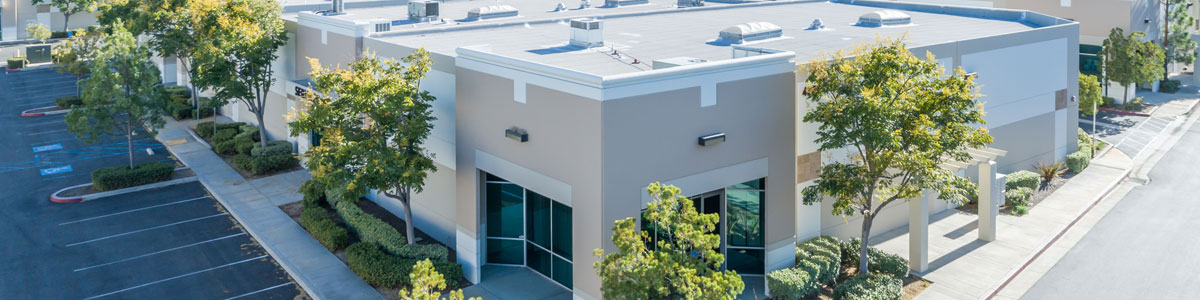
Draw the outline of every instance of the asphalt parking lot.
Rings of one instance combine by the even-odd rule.
[[[75,94],[74,78],[47,69],[15,73],[0,73],[0,146],[0,214],[0,298],[6,299],[291,299],[302,293],[287,274],[197,182],[126,194],[81,203],[61,204],[49,202],[49,195],[60,188],[88,182],[91,171],[101,167],[127,164],[125,137],[107,136],[92,144],[81,143],[66,128],[62,115],[39,117],[19,117],[21,110],[52,105],[55,97]],[[144,132],[134,138],[135,162],[159,161],[172,162],[163,145]]]

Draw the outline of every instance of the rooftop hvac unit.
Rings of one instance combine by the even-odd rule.
[[[392,25],[390,21],[381,21],[373,23],[374,30],[373,32],[377,33],[382,32],[386,32],[391,31],[391,27]]]
[[[425,21],[433,20],[439,18],[439,8],[440,3],[432,0],[416,0],[408,3],[408,17],[410,20]]]
[[[704,6],[704,0],[678,0],[677,3],[677,7],[683,8],[686,7],[697,7]]]
[[[858,25],[863,26],[876,27],[902,25],[906,25],[911,24],[911,17],[905,13],[894,10],[880,10],[866,13],[860,16],[858,21]]]
[[[570,45],[590,48],[603,46],[603,24],[601,20],[584,18],[579,19],[574,19],[570,20]]]
[[[487,19],[505,17],[513,17],[518,16],[518,10],[512,6],[506,5],[492,5],[475,8],[468,11],[468,18],[475,19]]]
[[[336,15],[341,14],[344,12],[344,0],[333,0],[332,3],[332,14]]]
[[[719,38],[732,43],[736,43],[780,37],[782,36],[782,28],[774,24],[767,22],[750,22],[729,27],[723,30],[719,34]]]

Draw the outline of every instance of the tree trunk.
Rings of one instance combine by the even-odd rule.
[[[401,202],[404,208],[405,214],[406,234],[407,240],[409,245],[415,244],[415,238],[414,221],[411,206],[411,197],[409,189],[402,189],[400,194],[401,198]]]
[[[871,212],[870,215],[864,216],[862,227],[862,235],[859,253],[860,258],[859,267],[859,275],[865,275],[869,274],[868,265],[868,250],[870,231],[873,222],[874,212]]]
[[[68,30],[69,26],[69,19],[71,15],[70,13],[64,13],[64,30],[62,31],[66,32]]]
[[[267,138],[265,134],[265,128],[263,112],[261,107],[257,113],[256,111],[256,117],[258,121],[258,126],[260,139],[260,143],[261,147],[266,147]]]
[[[1128,99],[1128,91],[1129,85],[1123,85],[1124,89],[1125,89],[1123,92],[1123,100],[1122,104],[1127,103]],[[1136,83],[1131,84],[1135,86],[1136,89]]]

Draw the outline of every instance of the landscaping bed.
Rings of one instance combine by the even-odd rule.
[[[68,197],[74,197],[103,192],[108,190],[99,190],[93,185],[83,185],[65,189],[55,195],[57,196]],[[156,181],[154,182],[166,181],[185,178],[194,177],[195,173],[190,169],[175,169],[170,175],[170,176],[163,180]]]
[[[165,88],[168,105],[167,111],[175,120],[180,121],[193,119],[196,115],[197,110],[194,110],[192,105],[191,92],[188,88],[180,86],[170,86]],[[199,119],[207,118],[212,116],[214,112],[211,107],[213,107],[212,100],[207,97],[199,97],[197,106],[201,108],[198,111]]]
[[[340,203],[340,209],[326,201],[324,195],[316,196],[307,185],[301,191],[306,194],[304,201],[279,206],[286,214],[303,227],[317,240],[387,299],[399,299],[398,292],[406,287],[410,270],[417,258],[394,255],[388,251],[396,246],[421,250],[441,250],[437,251],[418,251],[399,249],[407,254],[438,256],[431,260],[438,271],[446,277],[448,291],[472,285],[462,275],[461,266],[456,263],[455,252],[419,230],[415,230],[418,246],[408,246],[404,240],[405,222],[370,200],[360,199],[354,203]],[[344,216],[354,220],[360,227],[357,234]],[[375,228],[362,228],[364,223],[382,226]],[[306,210],[305,204],[315,208]]]
[[[857,268],[859,261],[859,239],[844,241],[828,236],[822,236],[796,244],[796,264],[792,267],[770,272],[765,277],[774,299],[842,299],[887,300],[913,299],[933,283],[908,273],[908,261],[897,255],[886,253],[873,247],[868,247],[868,262],[871,272],[867,275],[859,275]]]
[[[209,144],[218,155],[244,178],[248,180],[294,171],[300,169],[299,161],[292,150],[292,144],[287,141],[269,141],[266,147],[261,146],[257,127],[242,122],[215,124],[211,121],[198,123],[193,130]],[[214,134],[214,125],[217,131]]]

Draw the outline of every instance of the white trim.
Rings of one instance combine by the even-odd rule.
[[[662,183],[678,187],[686,194],[698,194],[725,188],[729,186],[761,178],[767,177],[769,165],[767,157],[757,159],[683,177],[664,181]],[[649,185],[640,187],[639,192],[642,196],[642,208],[651,202],[650,196],[644,192]]]
[[[529,169],[490,154],[479,150],[475,150],[475,156],[477,168],[491,174],[505,179],[527,189],[532,190],[538,193],[570,207],[573,207],[572,200],[572,187],[566,183]]]
[[[716,84],[711,82],[701,85],[701,89],[700,106],[702,107],[715,106],[717,101],[716,96]]]
[[[455,247],[457,262],[463,266],[463,274],[466,279],[474,284],[478,284],[481,279],[481,267],[479,254],[479,249],[480,239],[473,238],[465,232],[461,226],[456,226],[456,240]]]
[[[496,76],[513,79],[519,78],[527,83],[549,88],[574,95],[595,100],[600,100],[602,96],[601,90],[595,87],[585,85],[576,81],[568,80],[567,77],[556,77],[530,72],[525,70],[496,64],[461,55],[454,60],[457,67],[480,72]]]
[[[522,103],[526,103],[526,82],[518,78],[513,78],[514,87],[513,89],[514,93],[513,97],[516,102]]]

